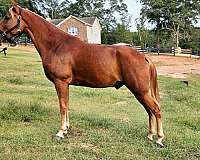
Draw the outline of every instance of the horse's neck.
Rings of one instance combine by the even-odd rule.
[[[60,39],[59,37],[63,36],[65,34],[60,30],[58,29],[54,26],[46,21],[42,18],[29,11],[25,11],[23,14],[24,19],[28,26],[28,27],[27,31],[31,38],[34,44],[42,59],[45,59],[54,46],[55,47],[57,46],[55,46]],[[65,36],[67,36],[66,34]]]

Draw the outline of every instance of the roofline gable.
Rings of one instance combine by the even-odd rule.
[[[72,15],[69,16],[58,24],[58,25],[55,26],[59,27],[60,26],[71,18],[73,18],[86,25],[91,27],[94,26],[90,24],[83,21],[76,17]]]

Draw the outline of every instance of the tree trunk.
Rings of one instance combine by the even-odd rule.
[[[174,47],[178,48],[179,46],[179,26],[178,24],[177,29],[175,35],[176,33],[175,37],[176,35],[176,40],[175,38],[176,42],[176,46]]]
[[[156,45],[157,49],[158,56],[160,53],[160,19],[158,19],[157,22],[156,32],[156,36],[157,42],[156,41],[157,47]]]
[[[174,48],[176,48],[176,50],[179,46],[179,27],[180,29],[179,24],[176,28],[176,26],[174,26],[173,35],[173,40]]]

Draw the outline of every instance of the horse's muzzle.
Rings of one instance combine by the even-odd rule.
[[[15,45],[18,44],[15,42],[16,38],[14,37],[8,38],[6,33],[1,31],[0,32],[0,41],[5,40],[7,40],[8,43]]]
[[[0,40],[1,40],[6,37],[6,36],[5,32],[0,31]]]

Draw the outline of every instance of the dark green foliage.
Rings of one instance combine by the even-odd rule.
[[[122,42],[125,43],[132,44],[132,40],[133,34],[124,24],[117,24],[117,27],[112,30],[113,31],[108,32],[104,30],[102,32],[102,43],[105,44],[113,44]]]
[[[200,5],[199,0],[186,1],[184,0],[177,1],[171,0],[164,1],[156,0],[141,0],[143,7],[141,11],[142,19],[146,19],[150,22],[154,24],[155,24],[156,28],[157,44],[158,48],[160,46],[161,34],[162,31],[168,31],[171,36],[171,46],[174,46],[176,49],[179,45],[179,41],[182,39],[185,40],[190,35],[193,24],[193,23],[197,21],[198,17],[200,14]]]
[[[102,25],[102,27],[108,31],[112,30],[116,25],[116,17],[112,15],[117,14],[118,14],[120,18],[121,18],[123,22],[127,21],[127,11],[128,13],[127,5],[122,1],[124,0],[79,0],[73,1],[65,0],[61,1],[53,0],[39,0],[37,1],[31,1],[32,4],[36,4],[35,3],[39,6],[38,9],[42,8],[44,13],[48,16],[52,18],[65,18],[69,16],[69,15],[73,15],[79,17],[89,17],[87,16],[94,17],[98,17]]]
[[[183,48],[192,48],[194,50],[199,51],[200,49],[200,28],[193,28],[190,32],[190,36],[188,38],[182,39],[180,41],[180,47]]]
[[[11,1],[9,0],[0,0],[0,19],[5,16],[6,12],[7,12],[11,4]]]

